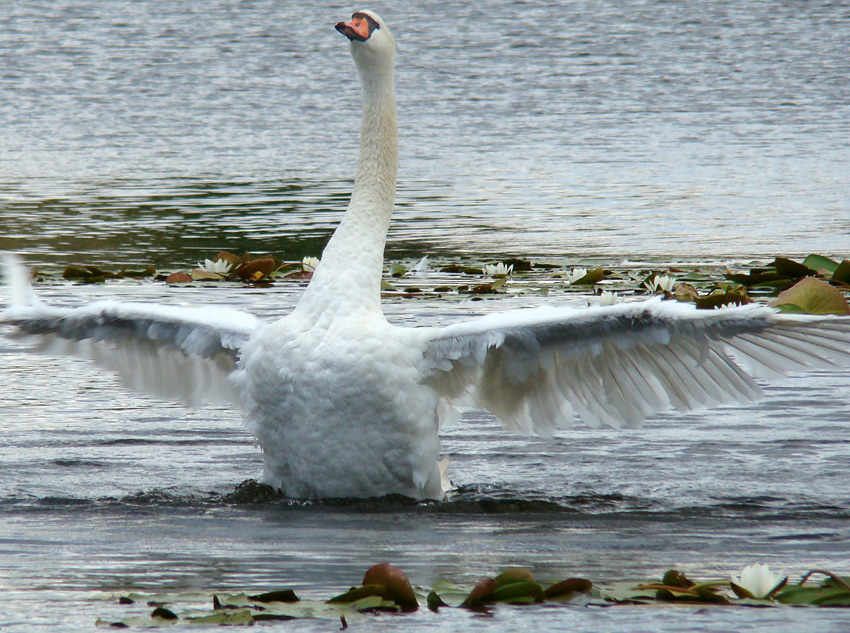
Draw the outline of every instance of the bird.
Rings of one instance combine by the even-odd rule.
[[[294,499],[364,498],[395,494],[422,500],[444,500],[450,485],[440,447],[440,426],[457,417],[457,406],[476,406],[491,411],[506,429],[547,436],[578,421],[593,427],[635,427],[652,414],[673,409],[681,411],[759,399],[763,392],[756,378],[769,379],[791,370],[850,363],[850,318],[791,314],[758,304],[699,310],[692,305],[658,297],[603,306],[578,307],[551,305],[516,309],[441,326],[400,326],[387,322],[380,303],[385,244],[396,193],[398,138],[394,83],[396,45],[387,23],[374,11],[362,10],[334,26],[347,39],[361,83],[362,105],[359,154],[350,201],[297,305],[281,318],[270,322],[242,311],[217,307],[182,307],[107,300],[72,308],[51,307],[36,296],[25,268],[16,256],[5,255],[4,270],[10,303],[0,317],[13,333],[37,338],[50,349],[85,354],[119,373],[129,387],[191,404],[227,402],[242,408],[246,427],[254,434],[263,454],[263,481]]]

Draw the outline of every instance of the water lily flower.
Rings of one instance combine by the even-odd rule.
[[[599,295],[600,297],[599,305],[604,306],[613,305],[618,302],[618,298],[616,294],[610,291],[605,290]]]
[[[660,276],[656,275],[651,279],[645,282],[644,281],[644,286],[652,292],[656,293],[661,292],[667,293],[671,292],[675,283],[675,278],[667,275]]]
[[[511,274],[513,269],[513,265],[508,266],[506,267],[504,263],[500,262],[495,265],[485,265],[483,270],[485,274],[494,277],[505,277]]]
[[[418,274],[422,274],[427,272],[429,264],[429,259],[428,255],[424,255],[420,260],[413,268],[413,271]]]
[[[314,272],[320,263],[320,259],[316,257],[306,256],[302,260],[302,270],[305,272]]]
[[[587,268],[580,268],[572,268],[570,272],[566,275],[566,280],[568,284],[572,284],[578,281],[587,275]]]
[[[203,264],[198,261],[198,269],[205,271],[222,275],[227,275],[232,267],[231,263],[223,259],[213,260],[205,259]]]
[[[768,564],[756,564],[745,566],[740,577],[731,576],[731,587],[739,597],[762,599],[770,598],[786,584],[788,578],[771,572]]]

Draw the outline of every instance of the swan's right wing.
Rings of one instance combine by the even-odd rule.
[[[88,357],[119,374],[123,383],[131,389],[163,398],[180,400],[188,404],[239,404],[239,396],[227,377],[235,368],[242,347],[261,323],[251,314],[224,308],[186,308],[127,302],[103,301],[75,308],[60,308],[47,305],[38,300],[29,285],[26,271],[14,258],[6,257],[4,271],[12,305],[0,314],[0,323],[15,326],[19,335],[35,337],[38,341],[38,350],[50,353],[68,353]]]

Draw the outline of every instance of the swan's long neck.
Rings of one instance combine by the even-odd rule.
[[[395,197],[398,155],[397,125],[392,66],[385,68],[360,68],[363,91],[363,99],[360,150],[354,185],[349,205],[340,223],[323,252],[321,262],[297,308],[298,311],[307,311],[314,318],[323,313],[333,313],[381,312],[380,299],[384,249]]]

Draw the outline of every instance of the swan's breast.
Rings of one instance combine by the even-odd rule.
[[[267,477],[293,496],[364,496],[370,493],[383,494],[388,490],[421,497],[421,488],[431,475],[439,452],[436,417],[436,396],[430,388],[421,385],[422,343],[414,330],[391,327],[382,319],[346,320],[335,321],[328,326],[281,322],[279,327],[272,327],[249,346],[243,358],[243,373],[239,380],[246,395],[246,419],[265,452]]]

